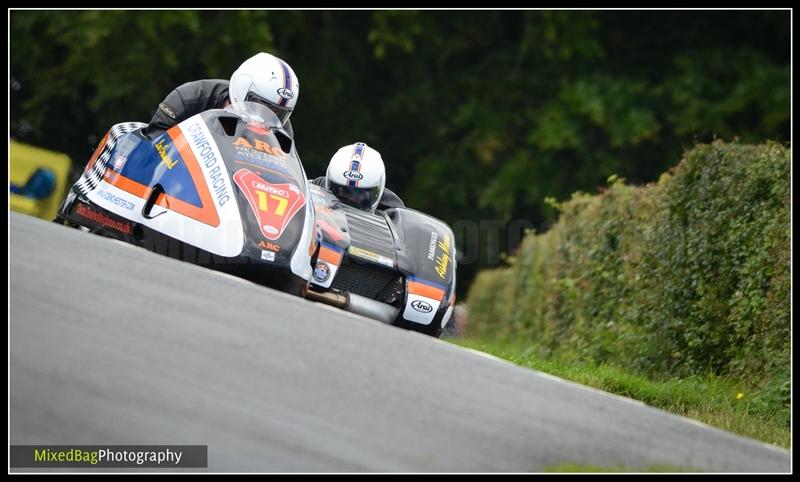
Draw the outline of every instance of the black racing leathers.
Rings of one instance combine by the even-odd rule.
[[[180,85],[171,92],[167,96],[159,105],[155,113],[143,133],[151,137],[151,133],[159,134],[190,117],[207,110],[224,108],[229,102],[229,81],[222,79],[203,79]],[[284,127],[290,136],[294,137],[290,120]]]

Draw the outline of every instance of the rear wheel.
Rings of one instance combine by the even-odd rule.
[[[431,323],[430,325],[417,325],[413,330],[429,335],[439,339],[442,333],[442,327],[435,323]]]

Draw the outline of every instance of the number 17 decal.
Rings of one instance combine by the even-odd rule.
[[[260,211],[269,211],[269,205],[267,199],[268,197],[274,200],[279,202],[278,206],[274,210],[275,214],[279,216],[283,216],[285,212],[288,203],[288,199],[279,195],[273,194],[267,195],[267,192],[259,190],[254,191],[258,197],[258,205]]]
[[[276,184],[270,183],[248,169],[241,169],[235,173],[234,180],[247,199],[258,221],[262,233],[267,239],[274,240],[279,238],[290,221],[305,203],[305,196],[295,184],[286,183]]]

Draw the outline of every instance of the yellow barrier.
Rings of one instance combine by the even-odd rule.
[[[58,208],[66,193],[71,162],[66,154],[36,147],[10,140],[10,159],[9,178],[10,188],[9,208],[14,211],[20,212],[51,221],[55,216]],[[50,195],[40,199],[13,192],[12,184],[20,191],[29,183],[33,174],[40,168],[48,171],[47,176],[56,180]]]

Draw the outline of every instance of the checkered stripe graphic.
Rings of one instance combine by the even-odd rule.
[[[147,124],[139,122],[126,122],[114,125],[110,130],[108,138],[100,154],[97,158],[92,168],[88,173],[84,171],[80,178],[76,183],[75,186],[81,194],[85,195],[94,190],[99,184],[105,172],[106,166],[117,143],[120,138],[129,133],[146,126]]]

